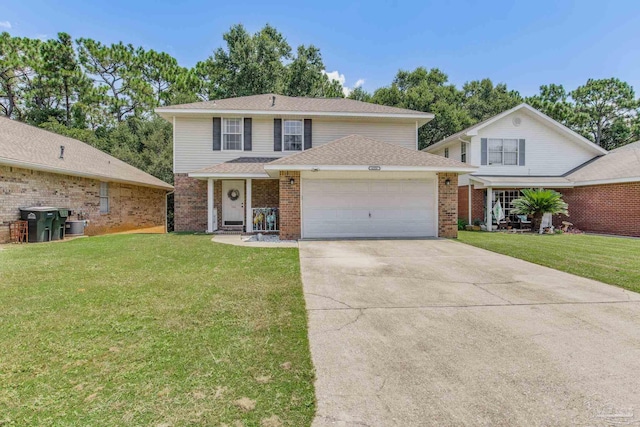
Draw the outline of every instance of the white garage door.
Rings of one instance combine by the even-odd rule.
[[[435,220],[435,180],[302,180],[302,238],[376,237],[423,237],[436,235]]]

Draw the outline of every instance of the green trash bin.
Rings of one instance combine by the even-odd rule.
[[[59,208],[56,213],[55,217],[53,218],[52,225],[52,240],[61,240],[65,238],[65,223],[69,215],[69,209],[63,208]]]
[[[52,240],[53,220],[57,214],[58,208],[52,207],[31,207],[29,208],[21,208],[21,219],[28,221],[28,240],[30,243],[35,242],[44,242]]]

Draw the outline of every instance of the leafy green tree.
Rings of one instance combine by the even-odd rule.
[[[361,87],[356,87],[348,94],[347,98],[359,101],[367,102],[371,102],[372,98],[372,95]]]
[[[290,96],[323,97],[343,97],[342,89],[340,83],[336,81],[331,81],[324,72],[325,68],[320,51],[319,49],[312,45],[308,47],[302,45],[298,47],[296,56],[290,64],[286,66],[286,72],[283,84],[283,94]]]
[[[291,59],[291,48],[281,33],[268,24],[254,35],[249,34],[242,24],[237,24],[222,36],[226,44],[226,49],[220,48],[216,49],[213,55],[195,66],[196,72],[202,80],[201,95],[204,99],[215,99],[267,93],[282,93],[282,77],[286,73],[284,62]]]
[[[597,144],[605,148],[610,148],[625,143],[627,138],[631,135],[631,129],[620,132],[622,127],[633,127],[632,122],[636,119],[639,112],[640,103],[635,97],[633,88],[627,83],[615,78],[607,79],[589,79],[585,85],[579,87],[570,93],[575,103],[576,117],[575,121],[582,134],[588,135]],[[619,141],[615,138],[626,138]]]
[[[419,147],[423,148],[440,140],[473,124],[473,120],[469,114],[464,108],[463,102],[464,96],[453,84],[449,84],[447,75],[438,69],[427,70],[421,66],[412,71],[399,70],[390,87],[379,88],[374,92],[371,101],[375,103],[427,112],[435,113],[435,118],[425,126],[419,128]]]
[[[514,107],[523,102],[523,99],[517,91],[512,90],[508,90],[506,84],[500,83],[494,86],[490,79],[486,78],[485,79],[468,82],[464,84],[462,90],[464,94],[464,106],[470,116],[474,122],[485,120],[498,114]]]
[[[562,199],[562,195],[554,190],[542,189],[522,189],[522,196],[511,203],[511,213],[522,215],[532,215],[532,230],[539,228],[542,233],[541,223],[542,217],[545,213],[569,215],[567,203]]]

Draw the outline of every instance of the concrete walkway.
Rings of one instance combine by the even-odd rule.
[[[317,426],[582,425],[640,425],[640,295],[621,289],[448,240],[389,241],[300,242],[301,269],[309,318],[309,336],[316,373],[317,416],[312,426]]]

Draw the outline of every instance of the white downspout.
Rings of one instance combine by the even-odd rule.
[[[472,221],[472,186],[470,182],[468,185],[468,224],[473,224]]]

